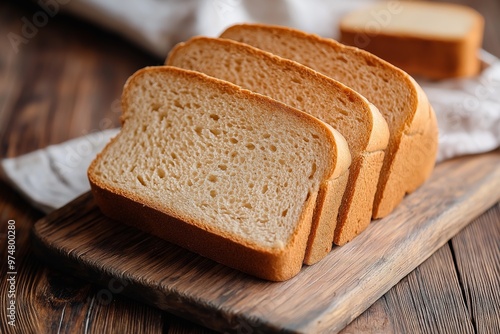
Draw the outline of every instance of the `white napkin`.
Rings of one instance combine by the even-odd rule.
[[[427,94],[428,98],[436,113],[439,129],[439,146],[437,162],[457,156],[487,152],[500,146],[500,60],[482,49],[480,56],[483,62],[483,69],[477,77],[465,79],[454,79],[434,81],[417,80]]]
[[[89,186],[86,171],[90,163],[97,153],[101,151],[109,140],[119,132],[117,128],[103,131],[91,133],[82,137],[76,138],[57,145],[52,145],[15,158],[1,160],[0,170],[2,177],[30,201],[34,206],[47,213],[62,206],[81,194],[89,190]]]
[[[296,0],[267,1],[263,0],[140,0],[79,0],[65,1],[59,0],[62,9],[87,18],[105,27],[116,31],[159,56],[163,58],[174,44],[195,35],[217,36],[229,25],[239,22],[262,22],[289,26],[328,37],[337,37],[337,26],[339,18],[347,12],[374,0],[343,1],[314,0],[310,1]],[[474,78],[433,82],[419,80],[436,112],[440,131],[439,142],[438,162],[455,156],[485,152],[500,147],[500,60],[484,51],[480,54],[484,64],[482,73]],[[45,212],[57,209],[89,189],[86,171],[91,161],[107,142],[119,130],[115,129],[91,134],[21,156],[1,161],[0,168],[3,179],[12,185],[34,205]]]
[[[115,31],[162,58],[166,58],[168,52],[172,46],[195,35],[217,36],[226,28],[236,23],[247,22],[260,22],[288,26],[325,36],[336,38],[338,33],[337,24],[342,16],[355,9],[370,3],[375,0],[359,0],[353,1],[335,0],[214,0],[72,0],[57,0],[67,3],[60,8],[83,17],[104,27]]]

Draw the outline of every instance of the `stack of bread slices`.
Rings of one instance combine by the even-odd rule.
[[[166,59],[166,66],[150,67],[138,71],[125,84],[122,99],[122,129],[90,165],[88,176],[96,202],[105,215],[141,229],[219,262],[258,277],[275,281],[287,280],[297,274],[304,263],[311,265],[323,259],[331,250],[332,244],[343,245],[367,228],[372,218],[382,218],[394,209],[406,194],[412,192],[425,181],[433,169],[437,147],[437,123],[432,109],[419,85],[406,73],[369,53],[334,41],[283,27],[260,25],[236,25],[228,29],[218,38],[196,37],[175,47]]]

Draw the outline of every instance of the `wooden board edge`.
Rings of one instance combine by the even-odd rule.
[[[247,317],[233,311],[214,307],[210,305],[197,304],[190,298],[174,291],[170,294],[164,294],[160,300],[157,295],[144,293],[150,286],[138,284],[124,276],[118,276],[104,268],[101,272],[90,263],[85,263],[85,268],[77,262],[87,262],[83,259],[72,255],[68,256],[39,232],[39,227],[51,219],[51,213],[35,223],[31,231],[31,237],[34,254],[49,267],[74,277],[85,280],[105,288],[112,282],[118,280],[124,287],[119,294],[137,301],[157,308],[161,310],[219,332],[264,333],[300,334],[300,332],[279,328],[275,324],[263,321],[259,318]],[[91,193],[87,192],[75,199],[72,203],[81,201],[87,203],[92,201]],[[190,312],[184,311],[188,308]]]
[[[447,232],[440,236],[439,240],[428,249],[421,261],[417,261],[410,266],[412,269],[403,271],[398,275],[384,288],[380,290],[380,293],[375,294],[364,303],[357,305],[356,310],[348,317],[338,314],[334,305],[327,309],[314,320],[310,322],[310,326],[298,329],[299,332],[308,333],[312,332],[317,333],[336,333],[340,331],[356,318],[369,308],[374,302],[380,298],[395,285],[436,252],[471,222],[500,201],[500,166],[492,173],[487,175],[467,194],[472,196],[461,196],[465,199],[459,203],[468,205],[456,205],[437,216],[432,220],[454,221]],[[404,254],[401,252],[394,261],[400,259],[403,261]],[[374,277],[367,277],[364,281],[369,281]],[[365,287],[360,284],[359,289],[361,290]]]

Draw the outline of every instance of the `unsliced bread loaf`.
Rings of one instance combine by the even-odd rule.
[[[279,281],[288,279],[298,273],[302,265],[318,193],[332,180],[343,174],[350,164],[350,158],[345,141],[333,128],[311,116],[261,95],[256,94],[229,83],[196,72],[166,66],[146,68],[135,73],[125,85],[122,97],[122,129],[89,166],[88,175],[95,201],[105,215],[144,230],[221,263],[265,279]]]
[[[406,193],[412,192],[424,182],[433,170],[437,151],[438,137],[436,118],[425,94],[417,83],[405,72],[383,60],[363,50],[341,44],[333,40],[283,27],[262,25],[236,25],[227,29],[221,37],[243,42],[283,57],[297,61],[347,85],[362,94],[371,102],[375,104],[388,123],[390,132],[389,144],[386,152],[374,203],[373,218],[381,218],[390,213],[400,202]],[[340,238],[343,234],[340,226],[335,233],[335,243],[345,244],[349,239]]]
[[[394,1],[390,2],[380,2],[353,12],[345,16],[340,22],[341,42],[364,49],[372,53],[412,74],[434,79],[470,76],[477,74],[480,68],[478,53],[482,41],[484,21],[481,15],[471,8],[455,4],[443,3],[434,3],[426,1]]]
[[[327,210],[323,209],[314,216],[312,230],[304,262],[311,265],[325,257],[331,249],[336,223],[342,225],[343,234],[356,235],[367,227],[371,220],[373,201],[389,135],[387,124],[378,110],[363,97],[348,87],[305,66],[244,44],[225,39],[197,37],[175,47],[169,55],[166,64],[204,73],[208,75],[234,83],[242,87],[267,96],[306,112],[329,124],[341,133],[346,139],[352,155],[352,164],[349,172],[338,180],[341,184],[331,183],[327,191],[335,194],[332,198],[333,202]],[[341,202],[340,215],[338,209]],[[343,192],[347,183],[347,190]]]

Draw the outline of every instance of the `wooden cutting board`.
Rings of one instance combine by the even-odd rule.
[[[253,278],[122,224],[109,220],[100,213],[89,192],[36,223],[34,227],[34,241],[39,253],[48,263],[74,275],[103,284],[109,293],[121,293],[216,330],[245,333],[274,332],[304,333],[337,332],[361,313],[477,216],[500,200],[500,151],[449,161],[439,165],[428,182],[411,195],[388,217],[374,222],[357,239],[342,247],[337,247],[320,263],[303,269],[299,275],[287,282],[273,283]]]

